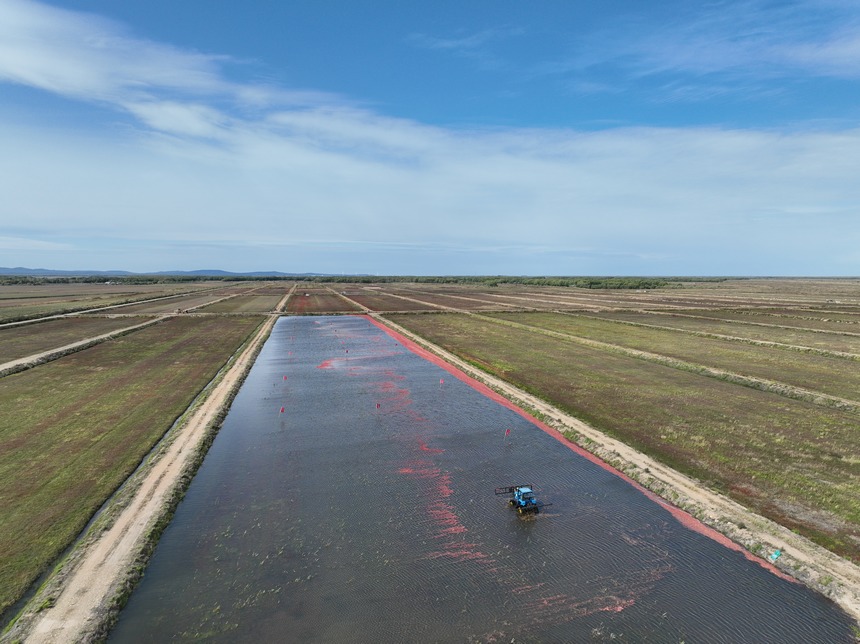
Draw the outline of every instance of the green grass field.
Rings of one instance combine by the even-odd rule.
[[[178,294],[212,290],[212,283],[201,282],[189,284],[46,284],[14,285],[0,284],[0,323],[15,321],[86,310]]]
[[[854,360],[811,353],[807,353],[679,333],[667,330],[618,324],[584,315],[567,315],[543,313],[497,314],[493,317],[632,349],[738,374],[782,383],[860,402],[860,364]]]
[[[97,509],[128,476],[233,353],[259,325],[263,318],[254,316],[175,318],[62,358],[45,365],[0,379],[0,586],[0,612],[18,599],[38,575],[69,545]]]
[[[853,336],[830,332],[818,332],[800,329],[788,329],[775,326],[768,327],[745,324],[741,321],[732,321],[649,313],[632,313],[612,312],[610,313],[592,313],[593,317],[602,317],[607,319],[625,321],[641,324],[665,327],[696,333],[706,333],[733,336],[755,341],[774,342],[823,350],[852,353],[860,355],[860,336]],[[710,316],[711,312],[697,312],[701,316]]]
[[[140,317],[127,317],[117,318],[80,316],[4,328],[0,329],[0,364],[9,361],[51,350],[72,343],[144,322],[148,318]]]

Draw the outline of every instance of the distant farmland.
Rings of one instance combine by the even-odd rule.
[[[860,559],[860,281],[856,280],[758,280],[672,283],[668,288],[611,290],[507,283],[314,283],[62,284],[0,287],[0,322],[80,312],[80,316],[0,327],[0,364],[151,321],[158,323],[0,378],[0,591],[0,611],[15,602],[39,574],[45,570],[258,325],[290,295],[283,315],[375,313],[662,461],[857,563]]]

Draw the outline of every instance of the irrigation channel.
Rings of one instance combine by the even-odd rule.
[[[208,638],[212,641],[376,642],[569,642],[602,641],[653,642],[853,642],[852,620],[830,601],[690,527],[696,522],[672,511],[612,471],[576,452],[533,421],[416,353],[363,316],[281,318],[233,404],[225,423],[110,637],[113,643]],[[522,519],[493,488],[533,482],[541,499],[553,504],[536,517]]]

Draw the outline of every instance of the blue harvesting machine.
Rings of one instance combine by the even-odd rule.
[[[553,504],[544,503],[537,500],[534,494],[533,485],[529,484],[518,485],[495,488],[495,495],[510,495],[509,501],[509,505],[514,508],[521,514],[538,514],[542,508],[546,507]]]

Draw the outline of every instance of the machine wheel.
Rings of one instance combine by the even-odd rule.
[[[517,513],[518,511],[521,515],[523,513],[523,509],[520,507],[521,508],[517,508]]]
[[[509,501],[509,505],[513,507],[515,505],[515,501],[512,499],[510,500]]]

